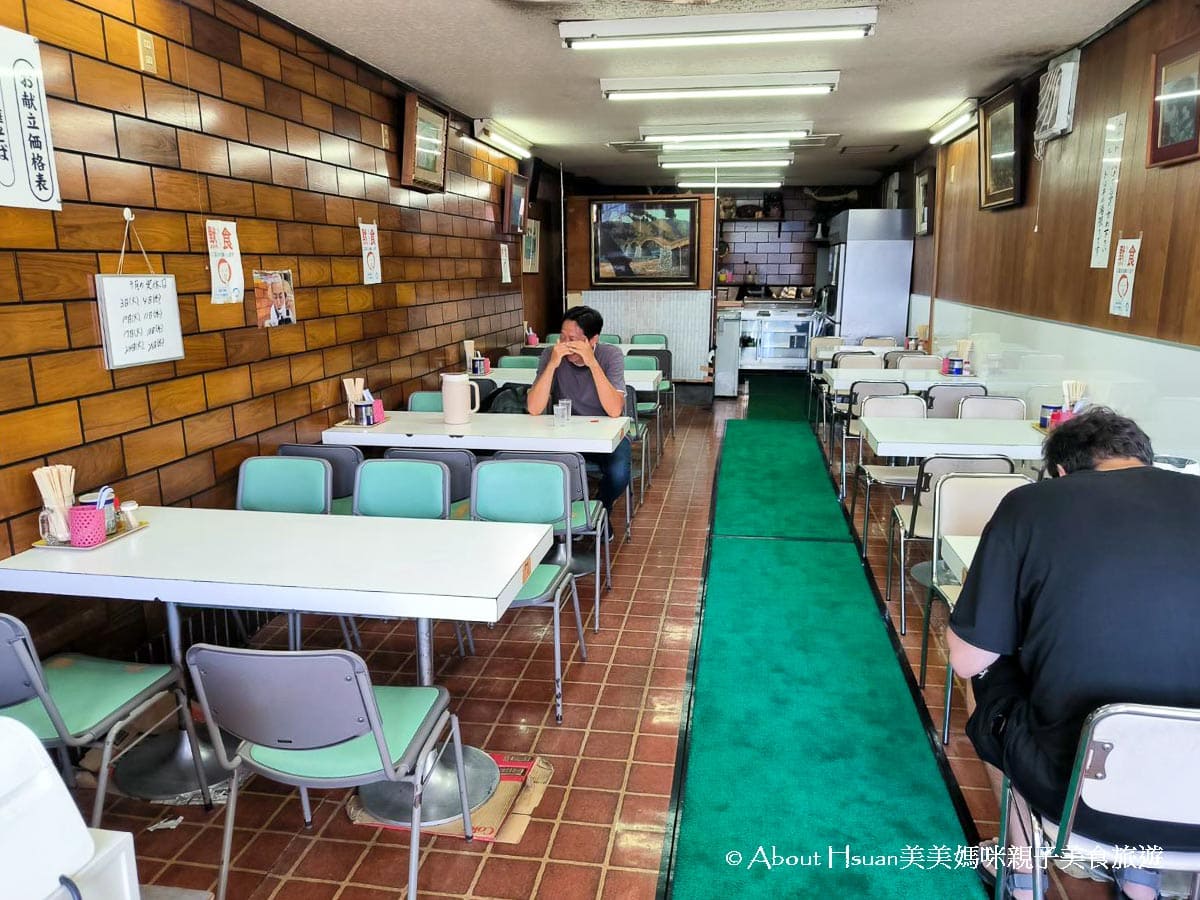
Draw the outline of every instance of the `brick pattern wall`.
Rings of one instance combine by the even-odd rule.
[[[728,252],[718,259],[718,268],[730,271],[729,283],[744,283],[752,271],[758,284],[779,285],[812,285],[815,278],[814,201],[797,188],[784,188],[784,221],[736,220],[722,220],[721,237],[729,246]],[[738,205],[762,205],[762,191],[752,191],[741,194],[734,192]]]
[[[341,378],[359,375],[393,409],[414,389],[436,386],[436,372],[459,362],[462,338],[494,349],[521,339],[520,243],[495,228],[504,174],[514,161],[459,136],[466,123],[452,122],[445,193],[425,195],[398,186],[401,88],[351,60],[242,5],[224,0],[10,0],[0,5],[0,24],[40,38],[63,206],[61,213],[0,208],[0,559],[36,540],[39,500],[30,471],[48,462],[74,465],[80,492],[110,482],[121,496],[147,504],[232,506],[238,463],[288,441],[318,441],[321,430],[344,415]],[[156,270],[176,275],[186,355],[183,360],[108,372],[104,366],[91,274],[115,272],[126,204],[136,210],[136,228]],[[211,304],[203,222],[209,217],[237,220],[248,288],[253,268],[292,269],[300,324],[269,329],[255,328],[252,295],[244,306]],[[0,608],[54,625],[53,645],[114,646],[140,639],[145,617],[136,604],[75,604],[0,595]],[[378,222],[384,281],[362,286],[357,220]],[[498,243],[509,241],[514,283],[501,285]],[[157,68],[142,69],[138,30],[150,34]],[[126,257],[126,273],[142,261]]]

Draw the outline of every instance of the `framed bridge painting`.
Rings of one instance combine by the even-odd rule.
[[[629,200],[592,200],[590,206],[591,242],[591,283],[593,287],[620,286],[698,286],[698,255],[697,230],[699,211],[699,199],[643,199]]]

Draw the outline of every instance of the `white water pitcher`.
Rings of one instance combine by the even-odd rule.
[[[472,413],[478,412],[480,403],[479,386],[466,374],[442,374],[442,397],[444,422],[449,425],[460,425],[469,423]]]

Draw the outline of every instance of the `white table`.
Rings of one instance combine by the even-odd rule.
[[[668,349],[665,344],[642,344],[620,343],[610,345],[618,348],[625,354],[634,349]],[[555,345],[543,342],[535,345],[539,349],[546,349]]]
[[[980,542],[980,536],[944,535],[941,544],[941,558],[955,578],[961,580],[971,564]]]
[[[1041,458],[1044,435],[1036,429],[1034,422],[1022,420],[863,417],[860,421],[860,429],[868,445],[877,456],[914,457],[923,458],[941,454],[1001,455],[1018,460],[1035,460]]]
[[[421,684],[432,684],[432,619],[494,623],[504,614],[533,569],[553,544],[550,525],[333,516],[143,506],[138,514],[150,527],[94,550],[30,549],[0,562],[0,590],[145,601],[164,602],[174,665],[183,665],[178,604],[189,606],[413,618],[417,621],[418,662]],[[170,735],[137,748],[177,768],[182,792],[196,787],[190,759],[176,750],[183,737]],[[498,771],[488,755],[476,750],[471,753],[474,783],[468,795],[473,806],[489,797],[498,782]],[[447,784],[452,797],[457,797],[457,779],[450,759],[448,780],[435,773],[436,784]],[[134,750],[121,761],[144,765],[133,758]],[[217,767],[214,782],[228,777]],[[426,803],[435,784],[432,779],[426,789]]]
[[[483,378],[493,380],[498,386],[507,383],[532,385],[536,379],[537,371],[531,368],[495,367],[486,375],[473,375],[472,379]],[[631,385],[638,391],[656,392],[663,378],[661,371],[653,370],[625,369],[624,374],[625,383]]]
[[[911,391],[923,391],[935,384],[988,384],[987,379],[981,376],[967,375],[942,375],[937,370],[921,369],[871,369],[827,368],[815,377],[824,381],[832,392],[838,394],[847,394],[856,381],[894,381],[906,383]]]
[[[570,424],[555,427],[553,415],[534,416],[525,414],[474,414],[469,424],[446,426],[441,412],[410,412],[386,411],[387,420],[379,425],[369,426],[337,425],[322,432],[322,443],[361,446],[483,450],[566,451],[585,453],[612,453],[625,435],[628,425],[627,417],[589,417],[573,415]]]

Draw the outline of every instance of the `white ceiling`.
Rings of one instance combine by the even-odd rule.
[[[1096,32],[1133,4],[1131,0],[877,0],[879,18],[875,36],[859,41],[773,47],[579,52],[562,48],[556,25],[561,20],[786,10],[870,5],[868,0],[610,0],[338,0],[331,11],[330,0],[256,0],[261,7],[473,118],[493,118],[536,144],[535,154],[572,172],[617,185],[669,184],[674,180],[656,167],[653,154],[620,154],[605,144],[638,139],[638,126],[812,120],[817,132],[842,134],[839,147],[797,151],[787,183],[815,185],[874,182],[884,168],[920,151],[926,144],[929,126],[967,97],[982,96]],[[745,100],[612,103],[601,98],[598,81],[608,77],[803,71],[840,69],[840,88],[829,96]],[[840,155],[842,146],[896,144],[897,151],[854,157]]]

